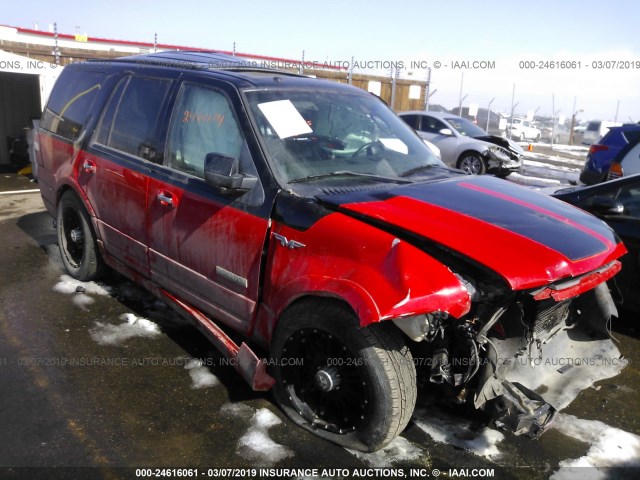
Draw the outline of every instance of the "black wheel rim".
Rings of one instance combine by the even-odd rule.
[[[63,249],[65,256],[72,267],[79,268],[82,262],[84,254],[84,230],[82,220],[80,216],[76,210],[72,208],[65,208],[62,215],[60,227],[62,234]]]
[[[368,383],[365,374],[365,365],[363,359],[349,350],[336,336],[320,329],[301,329],[292,334],[286,341],[283,347],[281,358],[288,360],[281,365],[281,381],[294,407],[302,417],[314,427],[341,434],[354,431],[361,427],[366,420],[371,404]]]

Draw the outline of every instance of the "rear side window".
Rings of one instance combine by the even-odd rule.
[[[155,162],[160,162],[159,136],[160,130],[161,115],[171,84],[169,80],[141,77],[127,77],[117,86],[104,114],[96,141],[111,148]]]
[[[415,130],[419,129],[420,127],[420,116],[412,114],[410,115],[405,115],[401,116],[402,120]]]
[[[86,126],[87,121],[92,112],[93,105],[106,78],[106,74],[95,72],[87,72],[72,68],[63,70],[55,85],[43,114],[41,128],[73,141],[77,140]]]

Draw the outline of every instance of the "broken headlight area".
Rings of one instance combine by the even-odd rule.
[[[416,342],[415,359],[421,385],[436,385],[455,403],[467,403],[490,414],[497,426],[536,438],[549,427],[556,412],[570,404],[579,393],[597,381],[617,375],[626,364],[610,338],[609,321],[617,312],[605,283],[577,296],[560,300],[552,298],[535,299],[536,292],[522,292],[499,295],[495,291],[491,295],[480,286],[467,280],[465,285],[474,299],[472,310],[460,320],[441,313],[422,315],[396,320],[396,324]]]
[[[498,146],[490,147],[483,152],[483,156],[487,162],[490,171],[497,169],[517,170],[520,166],[519,156],[513,155],[510,151]]]

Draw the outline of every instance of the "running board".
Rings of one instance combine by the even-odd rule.
[[[200,329],[214,345],[219,352],[229,359],[236,370],[254,391],[268,391],[275,383],[275,379],[268,374],[266,370],[267,365],[265,359],[259,359],[247,344],[243,342],[239,347],[228,335],[209,318],[198,310],[183,302],[165,290],[161,290],[162,294],[175,305],[192,318]]]

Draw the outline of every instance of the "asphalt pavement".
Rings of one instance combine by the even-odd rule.
[[[0,181],[0,347],[0,478],[150,478],[154,474],[208,478],[355,478],[441,477],[542,479],[551,478],[637,478],[640,473],[640,384],[639,377],[640,345],[636,315],[627,315],[613,326],[620,350],[629,363],[619,376],[600,382],[580,395],[559,420],[556,426],[536,441],[499,431],[477,412],[440,405],[431,389],[425,388],[414,419],[402,436],[382,452],[368,455],[354,453],[314,437],[291,423],[280,411],[268,393],[253,393],[195,329],[137,286],[112,273],[100,283],[79,283],[65,276],[58,253],[54,228],[37,193],[8,193],[33,189],[27,178],[2,174]],[[612,470],[583,467],[574,472],[568,467],[587,464],[616,469]]]

